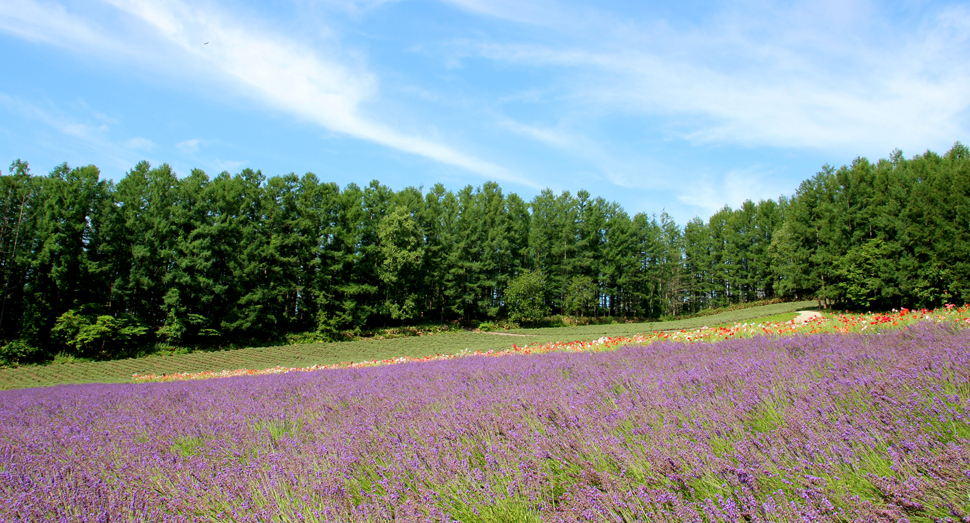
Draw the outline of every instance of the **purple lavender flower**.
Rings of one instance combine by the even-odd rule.
[[[711,344],[656,344],[601,353],[571,353],[484,358],[192,382],[69,386],[0,392],[0,521],[642,521],[970,521],[970,422],[970,331],[923,324],[903,331],[869,335],[829,335],[733,340]]]

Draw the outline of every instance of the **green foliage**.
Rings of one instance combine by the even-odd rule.
[[[303,430],[303,424],[302,420],[293,421],[289,419],[271,419],[255,423],[253,427],[254,432],[258,433],[263,432],[267,433],[273,442],[278,443],[284,437],[296,434]]]
[[[53,339],[63,345],[69,347],[73,354],[86,357],[107,358],[114,356],[113,350],[119,343],[136,341],[147,334],[147,328],[129,317],[116,318],[108,315],[81,314],[78,310],[72,309],[61,315],[56,321],[51,333]]]
[[[87,362],[91,359],[81,358],[76,356],[65,352],[57,352],[49,362],[53,365],[59,365],[76,363],[81,362]]]
[[[886,285],[884,280],[893,276],[884,269],[889,255],[889,247],[879,238],[873,238],[862,244],[853,247],[841,258],[836,269],[835,274],[840,280],[837,286],[841,297],[847,302],[868,308],[882,298],[881,294]]]
[[[339,323],[338,319],[332,316],[328,316],[325,310],[318,311],[316,334],[322,337],[324,341],[331,341],[340,339],[339,330]]]
[[[733,440],[725,437],[715,436],[710,439],[709,444],[712,453],[716,456],[721,457],[731,453],[735,451],[735,445]]]
[[[772,399],[766,399],[755,411],[750,414],[746,424],[749,429],[756,432],[770,432],[776,430],[784,424],[784,408]]]
[[[528,508],[527,501],[523,499],[509,498],[495,500],[494,504],[472,504],[464,500],[456,500],[450,511],[450,518],[456,522],[467,523],[538,523],[542,521],[538,513]]]
[[[509,312],[509,319],[515,322],[525,324],[534,324],[542,320],[549,312],[549,308],[545,303],[546,285],[542,272],[537,271],[528,271],[521,274],[511,281],[505,293],[505,297]]]
[[[206,438],[202,436],[183,436],[175,439],[172,445],[168,449],[171,454],[184,458],[188,458],[200,455],[204,450]]]
[[[423,234],[418,223],[407,208],[401,206],[396,208],[382,220],[378,226],[379,253],[381,261],[378,267],[378,274],[386,289],[383,309],[393,320],[408,320],[417,315],[419,306],[419,295],[413,283],[419,276],[422,259],[424,255]]]
[[[25,363],[32,363],[39,359],[41,352],[38,348],[31,346],[20,340],[13,340],[0,345],[0,365],[17,365]]]
[[[64,383],[104,382],[129,382],[133,373],[146,374],[165,374],[247,368],[260,369],[275,367],[305,367],[313,365],[388,359],[403,356],[416,358],[439,354],[454,354],[466,351],[505,350],[512,344],[537,343],[570,340],[594,340],[603,336],[628,336],[660,330],[696,329],[701,327],[757,320],[765,316],[791,312],[810,306],[812,302],[792,302],[740,309],[710,316],[665,322],[641,323],[626,322],[550,328],[516,329],[505,332],[520,335],[516,337],[471,332],[452,325],[385,329],[370,333],[373,337],[335,343],[261,347],[236,347],[231,350],[189,350],[159,344],[144,357],[109,361],[88,361],[65,352],[53,361],[64,364],[0,369],[0,389],[40,386]],[[351,340],[345,333],[337,333],[338,339]]]
[[[452,321],[466,326],[508,320],[536,324],[550,314],[598,318],[669,318],[775,299],[816,299],[821,307],[864,309],[934,306],[970,300],[970,152],[959,143],[943,156],[930,152],[906,160],[900,151],[874,163],[861,157],[838,169],[826,165],[788,197],[725,207],[704,220],[697,217],[681,227],[667,213],[627,215],[619,205],[588,194],[544,190],[528,202],[491,182],[451,192],[439,184],[427,191],[412,186],[396,192],[374,180],[365,187],[324,183],[311,173],[267,177],[251,169],[211,177],[198,169],[181,178],[166,164],[139,163],[116,183],[101,179],[97,167],[59,165],[46,176],[33,176],[26,163],[17,159],[0,181],[0,344],[17,340],[41,350],[35,359],[48,360],[59,350],[101,358],[133,354],[158,342],[174,347],[218,347],[267,344],[315,330],[317,339],[343,339],[343,332],[360,333],[381,327]],[[541,274],[542,290],[523,293],[521,275]]]
[[[299,344],[301,345],[317,343],[325,343],[335,341],[335,339],[321,332],[305,332],[303,333],[292,333],[287,335],[285,340],[287,345],[295,345]]]
[[[565,311],[569,314],[585,316],[588,311],[596,307],[595,299],[598,293],[592,278],[588,276],[574,276],[571,280],[567,289],[564,305]]]

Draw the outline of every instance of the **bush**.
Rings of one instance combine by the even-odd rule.
[[[477,329],[483,332],[489,332],[512,329],[520,327],[516,323],[508,321],[485,321],[478,324]]]
[[[52,338],[67,348],[68,352],[77,356],[101,359],[110,359],[118,356],[124,351],[125,345],[137,345],[147,333],[148,329],[134,318],[129,315],[123,315],[118,318],[109,315],[85,313],[77,309],[72,309],[59,316],[51,332]]]
[[[0,347],[0,364],[7,365],[15,365],[34,362],[41,356],[41,350],[26,343],[20,340],[16,340],[5,343]]]
[[[532,325],[542,321],[550,311],[545,299],[545,284],[543,274],[538,271],[529,271],[519,275],[510,282],[505,292],[505,300],[509,310],[509,320],[513,322]]]
[[[330,335],[319,332],[307,332],[287,334],[285,337],[285,341],[287,345],[326,343],[334,340]]]

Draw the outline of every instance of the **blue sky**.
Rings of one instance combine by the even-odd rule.
[[[61,163],[99,166],[104,177],[118,180],[140,160],[171,164],[181,176],[198,167],[211,175],[251,167],[268,175],[313,172],[326,181],[365,184],[375,178],[395,189],[441,183],[453,190],[491,180],[529,200],[543,188],[574,192],[582,189],[620,204],[629,212],[670,213],[681,225],[695,215],[705,219],[722,206],[790,194],[824,164],[842,165],[861,155],[876,160],[898,147],[908,156],[970,140],[970,7],[963,3],[834,1],[604,2],[481,0],[290,0],[282,2],[147,0],[64,1],[2,0],[0,10],[0,168],[21,157],[40,175]]]

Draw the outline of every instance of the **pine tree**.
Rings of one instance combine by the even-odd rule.
[[[99,179],[100,173],[96,167],[90,166],[72,169],[65,163],[54,169],[49,176],[40,180],[40,197],[37,202],[36,233],[29,248],[32,255],[30,273],[25,290],[25,310],[22,337],[32,345],[42,347],[58,347],[58,340],[52,340],[51,333],[60,318],[71,311],[94,316],[101,314],[96,287],[88,286],[92,266],[89,262],[89,246],[98,232],[92,227],[94,213],[106,191],[107,184]],[[107,357],[103,347],[89,347],[94,352],[84,351],[85,357]]]
[[[28,164],[18,159],[11,164],[8,175],[0,176],[0,245],[0,257],[3,292],[0,304],[0,340],[17,340],[21,335],[25,295],[24,287],[27,282],[33,254],[30,248],[33,239],[37,237],[36,226],[38,187],[36,180],[31,177]]]

